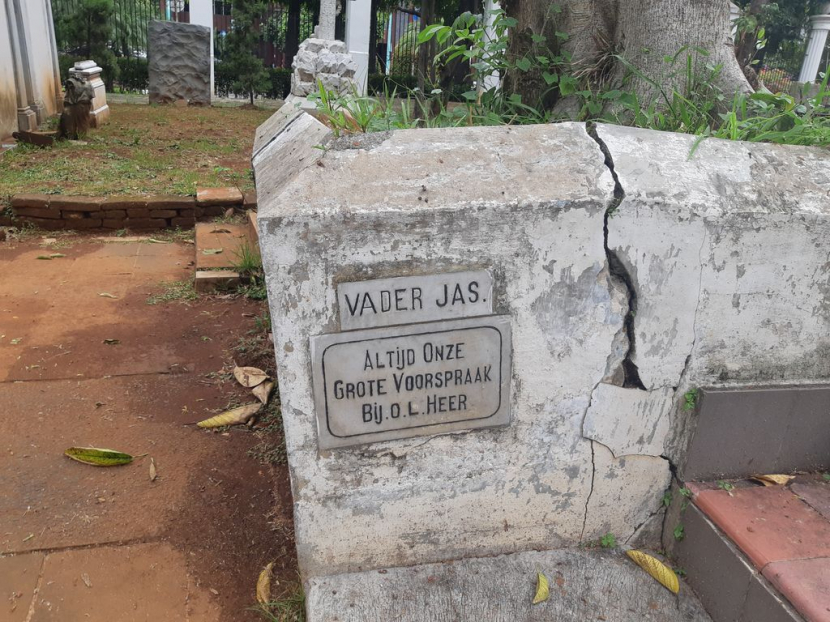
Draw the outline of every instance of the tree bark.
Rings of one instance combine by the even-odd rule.
[[[510,58],[517,59],[525,55],[530,48],[532,34],[542,34],[551,42],[555,41],[554,31],[567,32],[570,37],[560,48],[572,56],[572,67],[591,87],[615,85],[622,86],[623,78],[630,72],[616,57],[622,57],[646,76],[657,82],[668,92],[675,88],[682,90],[684,76],[682,67],[671,68],[664,60],[665,56],[674,56],[683,48],[702,48],[710,54],[706,60],[711,64],[723,66],[717,82],[727,97],[738,91],[751,92],[752,88],[746,80],[735,55],[731,33],[728,0],[559,0],[555,3],[563,10],[559,14],[551,13],[551,0],[509,0],[505,6],[507,13],[518,20],[518,25],[510,34],[508,53]],[[506,77],[506,88],[522,95],[524,102],[538,101],[543,81],[529,72],[511,71]],[[648,81],[633,75],[624,87],[635,92],[643,103],[650,102],[660,92]],[[553,103],[545,101],[542,106],[550,107]]]

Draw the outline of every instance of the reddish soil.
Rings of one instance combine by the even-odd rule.
[[[237,428],[222,432],[205,431],[190,425],[231,405],[251,402],[250,393],[227,376],[232,363],[274,366],[263,331],[254,326],[265,305],[238,298],[202,297],[197,302],[146,304],[148,294],[164,290],[159,282],[192,278],[193,245],[132,243],[106,244],[87,237],[64,249],[45,248],[36,240],[0,246],[0,403],[4,404],[0,425],[0,585],[24,568],[39,569],[38,583],[50,596],[34,595],[33,581],[23,581],[12,595],[0,593],[0,619],[4,619],[7,596],[15,614],[33,607],[33,620],[72,619],[81,613],[121,620],[202,620],[235,622],[262,619],[254,612],[256,579],[263,565],[275,561],[275,578],[283,588],[296,582],[290,485],[286,466],[261,463],[248,453],[263,441],[263,433]],[[123,467],[97,468],[68,460],[62,453],[69,446],[100,446],[144,456]],[[100,597],[122,588],[133,597],[123,600]],[[158,480],[149,481],[149,459],[157,466]],[[152,570],[143,584],[136,573],[145,565]],[[36,258],[55,251],[67,256],[45,261]],[[242,354],[238,348],[241,339],[249,344]]]

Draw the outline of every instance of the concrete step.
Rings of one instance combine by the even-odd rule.
[[[311,579],[307,586],[307,609],[309,622],[461,622],[528,622],[532,621],[589,622],[600,620],[607,622],[707,622],[711,620],[690,588],[682,582],[679,596],[673,595],[632,562],[621,550],[607,551],[579,549],[564,549],[544,552],[525,552],[494,557],[352,573]],[[544,573],[550,582],[550,598],[546,601],[532,606],[538,572]]]
[[[195,233],[196,272],[195,285],[198,292],[226,291],[237,287],[241,282],[241,276],[238,270],[243,248],[246,245],[258,252],[257,239],[250,226],[250,220],[240,224],[212,223],[197,223]]]
[[[801,474],[789,485],[764,487],[747,481],[736,481],[728,485],[714,482],[688,485],[694,492],[693,503],[686,509],[682,518],[686,536],[674,551],[680,565],[687,571],[690,584],[694,587],[715,622],[830,622],[830,486],[819,474],[807,475]]]

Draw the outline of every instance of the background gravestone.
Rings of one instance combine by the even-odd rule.
[[[209,28],[197,25],[165,21],[150,21],[148,29],[149,94],[149,103],[169,103],[185,99],[189,104],[204,105],[211,105],[211,58],[210,43],[211,33]]]

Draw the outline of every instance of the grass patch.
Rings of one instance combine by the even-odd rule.
[[[238,289],[238,291],[248,298],[254,300],[267,300],[267,293],[261,256],[258,247],[245,242],[239,248],[235,253],[237,259],[233,263],[233,268],[242,276],[242,283]]]
[[[166,194],[194,195],[198,186],[238,186],[243,190],[253,189],[249,160],[255,129],[274,111],[233,108],[219,108],[110,104],[111,114],[109,122],[102,127],[94,130],[80,143],[60,142],[50,148],[43,149],[22,144],[3,154],[0,169],[0,186],[5,194],[36,193],[82,195]]]
[[[260,421],[255,432],[258,443],[248,451],[249,455],[264,464],[283,465],[287,464],[287,453],[285,444],[278,385],[272,394],[271,400],[260,417]]]
[[[163,289],[160,293],[149,296],[145,302],[149,305],[154,305],[162,303],[167,303],[176,301],[183,302],[193,301],[198,299],[198,294],[195,289],[195,282],[191,279],[162,283]]]
[[[302,587],[299,583],[287,590],[282,597],[274,601],[259,606],[258,610],[266,621],[270,622],[305,622],[306,618],[305,613],[305,596]]]

